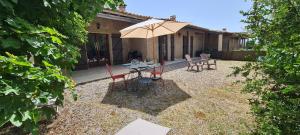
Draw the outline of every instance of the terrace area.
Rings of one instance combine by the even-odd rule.
[[[96,67],[84,70],[80,70],[72,72],[71,75],[72,79],[78,84],[82,84],[99,80],[107,79],[111,77],[107,71],[105,66],[98,66],[100,67]],[[166,71],[171,71],[175,69],[185,67],[186,65],[186,63],[184,59],[178,59],[174,61],[166,61],[165,65],[167,66]],[[113,65],[112,68],[114,74],[124,74],[129,73],[130,70],[122,65]],[[198,58],[193,58],[196,59],[200,59]]]
[[[150,89],[144,88],[139,88],[138,92],[132,91],[127,91],[122,81],[117,81],[113,90],[112,87],[112,79],[104,79],[79,85],[75,88],[79,96],[77,101],[72,101],[70,94],[66,92],[65,106],[59,109],[59,116],[43,131],[46,134],[114,134],[131,122],[139,118],[144,119],[153,123],[172,128],[168,135],[180,135],[184,134],[188,135],[199,134],[243,134],[251,132],[254,126],[254,120],[250,113],[250,107],[247,100],[252,95],[242,94],[240,92],[241,86],[232,84],[241,77],[227,77],[232,71],[231,67],[236,66],[241,66],[245,62],[235,61],[228,61],[218,60],[218,70],[204,70],[200,72],[187,71],[185,66],[177,68],[163,74],[163,80],[156,81]],[[175,67],[176,63],[172,63]]]

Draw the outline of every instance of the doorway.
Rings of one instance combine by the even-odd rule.
[[[226,38],[223,38],[223,44],[222,51],[229,51],[230,47],[229,49],[229,41],[230,41],[228,37],[224,37]]]
[[[167,39],[167,35],[163,35],[165,36],[160,36],[158,37],[159,53],[159,61],[161,64],[161,62],[169,60],[168,59],[168,46]]]
[[[182,58],[184,59],[186,54],[189,54],[188,49],[188,36],[183,36],[183,53],[181,54],[183,54]]]
[[[193,44],[194,40],[194,37],[192,35],[190,38],[190,56],[193,57],[194,57],[194,52],[193,54],[194,50]]]
[[[112,42],[113,58],[113,63],[114,65],[119,64],[123,64],[123,52],[122,39],[120,37],[122,36],[119,34],[112,34]]]
[[[109,51],[108,36],[107,34],[91,33],[89,33],[88,36],[88,41],[86,45],[87,59],[87,60],[89,67],[102,66],[106,64],[106,63],[110,63]]]

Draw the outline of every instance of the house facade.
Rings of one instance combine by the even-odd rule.
[[[102,66],[108,63],[114,65],[125,63],[129,62],[132,58],[137,58],[141,60],[153,59],[153,48],[152,43],[154,40],[156,58],[160,61],[171,61],[184,58],[184,54],[188,54],[192,57],[199,57],[200,52],[207,52],[211,53],[215,52],[230,51],[241,48],[245,43],[243,38],[237,33],[231,33],[224,30],[222,31],[214,31],[194,25],[189,25],[174,34],[156,37],[152,39],[129,38],[121,39],[119,30],[140,22],[145,21],[153,17],[134,14],[127,12],[122,7],[120,10],[114,11],[106,9],[101,13],[99,13],[93,22],[92,21],[88,28],[88,42],[81,47],[81,57],[77,66],[76,69],[86,69],[97,66]],[[176,17],[174,16],[169,17],[164,20],[172,20],[176,21]]]

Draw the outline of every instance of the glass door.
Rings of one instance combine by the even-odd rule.
[[[89,67],[101,66],[105,65],[105,64],[110,62],[109,51],[108,39],[108,35],[107,34],[89,33],[88,36],[88,41],[86,46],[87,54],[88,61]]]
[[[158,38],[159,46],[159,62],[162,63],[160,62],[164,61],[168,60],[168,48],[167,39],[167,35],[163,36],[159,36]]]
[[[183,36],[183,54],[182,58],[185,58],[185,55],[188,54],[189,54],[188,49],[188,36]]]
[[[193,54],[194,50],[193,47],[194,49],[193,45],[194,39],[192,35],[190,38],[190,56],[193,57],[194,57],[194,52]]]

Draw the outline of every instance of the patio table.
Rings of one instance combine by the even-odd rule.
[[[149,69],[152,69],[159,66],[161,64],[157,64],[142,62],[136,62],[138,63],[133,63],[121,64],[124,66],[128,68],[137,72],[138,73],[137,82],[137,86],[134,86],[135,90],[136,89],[140,87],[147,86],[149,90],[149,86],[152,82],[152,79],[151,78],[147,78],[142,76],[142,71]]]
[[[121,64],[124,66],[128,68],[137,72],[138,74],[138,78],[142,78],[142,73],[140,72],[148,69],[152,69],[159,66],[161,64],[155,64],[144,62],[139,62],[137,63],[131,63]]]

